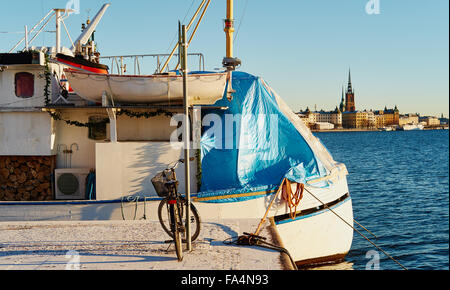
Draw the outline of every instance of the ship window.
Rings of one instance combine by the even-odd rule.
[[[88,138],[94,140],[103,140],[107,138],[107,124],[109,121],[108,117],[102,116],[90,116],[89,119],[89,123],[92,123],[89,127],[89,133]]]
[[[21,73],[16,73],[15,78],[15,93],[17,97],[24,98],[29,98],[33,96],[34,94],[34,75],[30,73],[26,72],[19,72]]]

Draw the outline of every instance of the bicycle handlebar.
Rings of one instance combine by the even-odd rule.
[[[173,170],[177,168],[179,164],[180,163],[184,163],[185,161],[185,159],[181,159],[177,160],[175,164],[172,166],[170,166],[166,169],[169,170]],[[194,161],[195,159],[195,157],[191,157],[190,159],[189,157],[189,161]]]

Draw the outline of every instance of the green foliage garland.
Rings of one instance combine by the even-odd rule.
[[[157,116],[162,115],[169,117],[173,117],[174,113],[161,109],[159,109],[155,112],[135,112],[125,109],[120,109],[122,110],[116,113],[117,116],[125,115],[131,118],[146,118],[146,119]],[[63,119],[59,113],[52,112],[48,111],[49,115],[56,121],[62,121],[71,126],[81,127],[85,127],[89,128],[93,126],[97,126],[101,124],[107,124],[110,122],[107,118],[101,122],[85,122],[85,123],[77,121],[67,120]]]
[[[45,55],[45,58],[44,75],[46,83],[46,84],[44,88],[45,104],[45,106],[49,106],[51,102],[50,101],[50,91],[51,79],[51,75],[48,59],[49,61],[49,57],[46,53]]]

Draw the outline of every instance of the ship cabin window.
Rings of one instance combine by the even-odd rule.
[[[34,94],[34,75],[30,73],[26,72],[20,72],[15,74],[15,93],[17,97],[24,98],[29,98],[33,96]]]
[[[107,137],[107,124],[109,121],[108,117],[107,117],[99,115],[97,116],[90,116],[89,119],[89,123],[92,123],[89,127],[89,133],[88,138],[94,140],[105,140]]]

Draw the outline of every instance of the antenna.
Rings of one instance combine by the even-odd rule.
[[[77,50],[81,50],[80,47],[85,44],[91,36],[93,32],[103,16],[106,10],[110,5],[111,4],[107,3],[102,6],[102,7],[93,19],[88,25],[75,42],[71,49],[74,53]]]
[[[91,9],[89,8],[90,9],[85,9],[85,10],[87,14],[87,18],[89,22],[90,19],[90,13]]]

